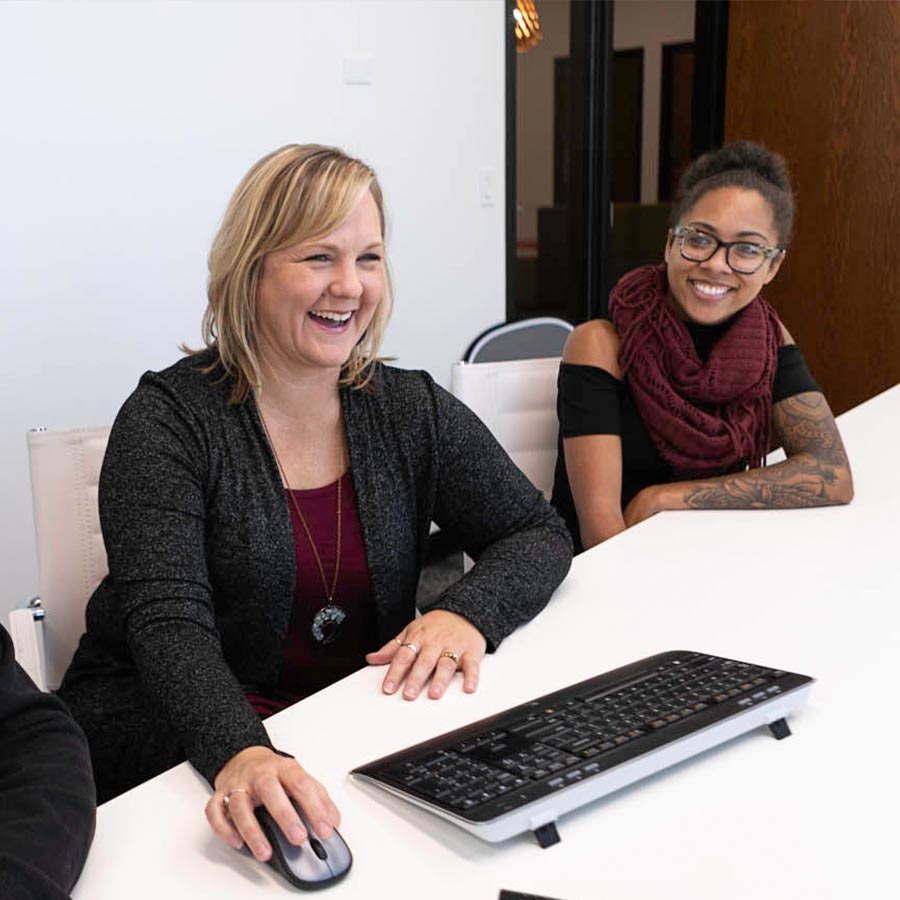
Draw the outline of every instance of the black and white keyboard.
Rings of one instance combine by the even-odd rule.
[[[452,822],[487,841],[496,842],[530,830],[543,847],[560,840],[554,823],[561,815],[757,727],[768,726],[777,739],[791,734],[784,718],[804,703],[814,680],[803,675],[694,652],[676,651],[659,654],[584,681],[354,769],[351,775],[373,783]]]

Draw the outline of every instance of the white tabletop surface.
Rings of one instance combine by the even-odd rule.
[[[891,896],[898,882],[894,857],[900,799],[897,752],[900,735],[893,682],[900,634],[898,557],[900,385],[839,418],[854,473],[856,497],[848,507],[785,511],[698,511],[661,514],[579,557],[543,614],[509,638],[483,665],[481,685],[475,696],[463,696],[458,684],[440,701],[407,702],[378,692],[383,670],[363,670],[267,721],[275,745],[292,752],[327,787],[344,815],[341,830],[356,859],[350,875],[323,895],[332,898],[402,898],[496,900],[502,888],[567,900],[638,898],[834,898]],[[817,678],[809,704],[789,721],[794,735],[778,742],[762,729],[566,816],[558,824],[562,842],[544,851],[527,834],[498,845],[486,844],[452,825],[348,778],[350,768],[436,734],[639,658],[670,649],[698,650],[800,672]],[[284,896],[288,888],[268,867],[222,845],[209,830],[202,813],[210,788],[186,763],[100,807],[94,846],[73,896],[79,900],[215,897],[221,900]]]

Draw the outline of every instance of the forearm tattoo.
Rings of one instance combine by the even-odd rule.
[[[841,476],[849,474],[849,465],[840,435],[828,405],[821,393],[807,392],[787,399],[777,404],[773,411],[775,431],[780,438],[788,459],[774,466],[692,483],[683,498],[687,508],[704,509],[768,509],[824,506],[847,501],[839,496],[836,488]]]

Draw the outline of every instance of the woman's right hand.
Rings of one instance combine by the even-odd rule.
[[[307,832],[290,799],[294,799],[303,810],[317,837],[327,839],[340,822],[340,814],[323,786],[306,772],[294,758],[282,756],[263,746],[252,746],[237,753],[221,769],[215,779],[215,791],[206,806],[206,816],[214,832],[225,842],[238,850],[245,843],[258,860],[267,861],[273,853],[253,811],[258,806],[265,806],[291,843],[297,846],[307,839]]]

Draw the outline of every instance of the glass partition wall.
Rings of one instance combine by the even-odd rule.
[[[548,314],[576,323],[605,314],[609,287],[628,269],[661,259],[673,190],[681,171],[694,154],[721,141],[721,111],[713,100],[725,73],[710,66],[710,49],[723,61],[728,3],[709,0],[538,0],[509,0],[507,135],[508,320]],[[695,31],[704,36],[695,61]],[[705,80],[697,84],[695,66]]]

